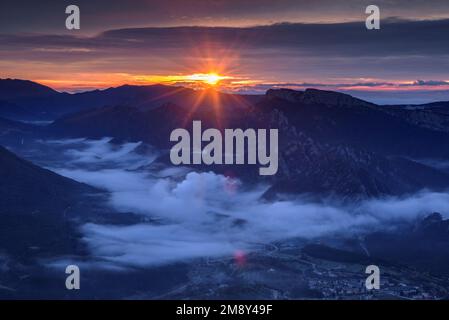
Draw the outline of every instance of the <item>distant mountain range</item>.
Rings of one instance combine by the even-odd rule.
[[[98,138],[109,136],[125,141],[144,141],[163,149],[170,148],[169,136],[172,129],[181,127],[190,128],[192,120],[201,120],[204,127],[227,128],[278,128],[280,132],[280,170],[272,182],[273,186],[266,195],[272,195],[280,192],[291,193],[334,194],[347,197],[362,196],[376,196],[413,192],[426,187],[441,189],[449,186],[449,178],[447,174],[414,161],[409,158],[432,158],[449,159],[449,134],[441,130],[434,130],[413,124],[399,116],[390,114],[378,106],[344,94],[311,89],[303,92],[280,89],[269,91],[252,104],[234,102],[233,108],[240,108],[236,111],[224,105],[213,106],[203,102],[191,110],[187,106],[168,102],[158,107],[148,108],[125,106],[113,106],[87,110],[60,118],[48,127],[49,132],[57,136]],[[252,167],[242,166],[203,166],[203,170],[212,170],[223,173],[232,171],[238,176],[249,181],[259,181],[260,178]],[[212,100],[214,92],[206,93],[203,101]]]
[[[124,85],[119,87],[102,90],[97,90],[73,94],[57,92],[50,88],[27,80],[7,79],[0,79],[0,117],[9,118],[15,120],[53,120],[63,115],[89,109],[108,106],[130,106],[140,108],[151,108],[160,106],[169,102],[190,106],[196,104],[198,96],[197,92],[187,88],[159,85],[137,86]],[[233,95],[221,94],[220,99],[225,106],[233,107],[236,98],[242,103],[250,104],[258,99],[258,96]],[[215,103],[207,98],[201,103],[208,104]]]
[[[12,140],[12,136],[79,137],[99,138],[107,136],[112,137],[117,141],[143,141],[166,151],[172,144],[169,140],[170,132],[177,127],[190,128],[193,120],[201,120],[204,128],[279,128],[280,167],[278,174],[268,181],[272,186],[266,195],[270,197],[282,193],[302,193],[334,195],[346,198],[404,194],[426,188],[441,190],[449,187],[449,174],[420,163],[422,159],[449,160],[449,128],[447,103],[442,102],[417,106],[379,106],[342,93],[312,89],[297,91],[286,89],[273,89],[261,96],[245,96],[219,93],[211,90],[201,91],[160,85],[146,86],[125,86],[76,94],[58,93],[46,87],[22,80],[0,80],[0,86],[15,88],[18,93],[12,94],[3,89],[4,96],[0,96],[1,100],[9,97],[7,111],[11,113],[11,106],[19,105],[19,113],[32,109],[28,115],[33,121],[44,115],[59,118],[50,125],[38,128],[9,120],[0,120],[0,142],[2,133]],[[202,166],[197,169],[226,173],[232,172],[243,180],[256,183],[261,181],[254,166]],[[161,157],[160,161],[167,162],[167,155]]]

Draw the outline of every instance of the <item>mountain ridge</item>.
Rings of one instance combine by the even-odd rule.
[[[173,103],[193,105],[198,102],[198,97],[202,91],[198,91],[193,89],[162,84],[134,85],[124,84],[119,86],[74,93],[60,92],[49,87],[29,80],[11,79],[0,79],[0,116],[14,120],[54,120],[64,115],[94,108],[118,105],[125,105],[139,107],[156,107],[169,102]],[[218,97],[228,105],[237,103],[253,105],[265,97],[277,97],[292,102],[298,102],[310,105],[316,104],[331,105],[343,107],[354,107],[361,106],[370,107],[381,106],[344,93],[308,88],[303,91],[298,91],[290,89],[269,89],[265,94],[251,95],[217,92]],[[415,106],[427,106],[445,105],[449,103],[444,101],[427,104],[420,104]]]
[[[340,107],[352,107],[357,106],[372,107],[377,105],[341,92],[321,90],[312,88],[308,88],[303,91],[299,91],[290,89],[270,89],[266,92],[266,96],[271,97],[275,97],[283,99],[293,103],[316,104],[322,104],[335,106]]]

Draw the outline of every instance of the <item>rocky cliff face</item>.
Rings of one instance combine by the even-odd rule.
[[[280,132],[280,157],[279,161],[280,167],[278,174],[272,179],[274,184],[267,194],[268,196],[278,193],[289,193],[293,194],[302,193],[334,195],[349,199],[408,193],[417,191],[430,185],[438,189],[443,189],[448,185],[449,176],[436,170],[406,159],[398,157],[388,157],[371,152],[354,148],[346,145],[331,145],[318,142],[290,123],[287,117],[282,112],[275,110],[268,114],[269,127],[279,128]]]

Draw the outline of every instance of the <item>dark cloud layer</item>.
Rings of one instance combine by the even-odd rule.
[[[95,50],[111,50],[112,54],[121,50],[140,50],[181,49],[206,44],[211,47],[233,46],[242,49],[290,49],[306,55],[353,56],[401,56],[439,54],[446,55],[449,51],[449,43],[446,39],[449,29],[449,20],[427,21],[404,21],[388,20],[383,23],[381,31],[368,31],[363,23],[358,22],[331,24],[300,24],[286,23],[264,26],[241,28],[219,27],[183,27],[161,28],[136,28],[111,30],[92,37],[79,37],[71,35],[46,35],[26,34],[10,35],[4,34],[0,37],[2,49],[21,49],[48,48],[48,53],[57,48],[79,48]],[[279,54],[288,54],[288,51],[280,51]]]
[[[168,26],[191,25],[219,25],[234,26],[275,23],[283,21],[304,22],[334,22],[364,20],[366,6],[373,4],[371,0],[257,0],[167,0],[163,1],[157,0],[78,0],[74,2],[69,0],[2,0],[0,4],[0,29],[9,32],[29,32],[33,31],[46,32],[50,31],[58,33],[67,32],[64,27],[65,7],[71,4],[76,4],[80,7],[82,15],[82,27],[81,32],[91,32],[128,26]],[[418,1],[402,0],[378,0],[374,3],[380,7],[383,17],[389,17],[393,16],[414,19],[425,19],[449,17],[449,3],[445,0]]]

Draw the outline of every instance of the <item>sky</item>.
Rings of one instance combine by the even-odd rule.
[[[56,0],[50,1],[2,0],[0,4],[0,78],[16,78],[33,80],[61,91],[75,92],[128,84],[144,84],[162,83],[200,88],[212,84],[222,91],[253,94],[262,93],[273,87],[286,87],[300,90],[309,87],[346,92],[371,101],[382,103],[419,103],[449,99],[449,0],[418,1],[412,0],[379,0],[374,2],[361,0],[320,0],[314,1],[292,0],[188,0],[72,1]],[[65,25],[65,7],[70,4],[78,5],[81,12],[81,30],[66,30]],[[365,8],[375,3],[381,11],[381,30],[367,30],[365,26]]]

